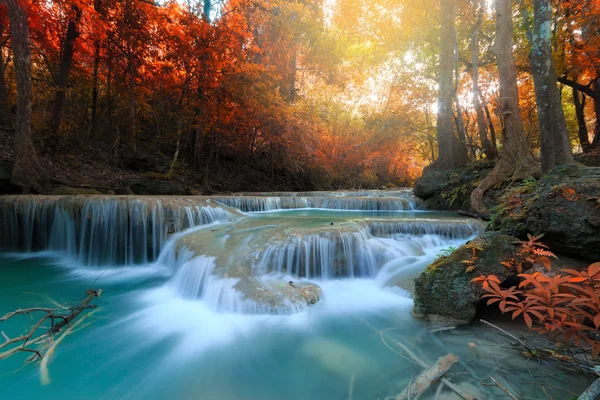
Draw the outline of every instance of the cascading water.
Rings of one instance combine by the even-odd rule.
[[[290,209],[304,209],[308,208],[338,210],[375,211],[394,211],[417,210],[419,206],[419,200],[409,191],[370,191],[368,192],[319,192],[277,193],[269,194],[261,193],[253,194],[249,193],[242,196],[234,196],[214,197],[215,200],[225,205],[239,209],[244,212],[259,212]]]
[[[191,227],[212,223],[227,219],[230,214],[218,205],[209,201],[168,200],[164,202],[157,198],[135,198],[119,197],[97,198],[75,197],[7,197],[0,200],[0,248],[10,251],[23,251],[30,252],[47,250],[64,253],[84,265],[131,264],[144,264],[156,259],[169,235]]]
[[[43,252],[32,258],[0,255],[0,316],[19,307],[36,307],[54,300],[53,305],[78,299],[90,285],[104,290],[96,314],[86,321],[92,324],[69,334],[49,361],[50,386],[40,386],[34,365],[22,368],[21,360],[0,362],[0,398],[44,398],[49,400],[89,398],[132,399],[199,398],[211,400],[314,399],[348,398],[369,399],[396,396],[420,370],[384,346],[384,332],[392,333],[430,361],[450,352],[458,353],[462,365],[473,362],[472,369],[495,371],[498,364],[486,365],[486,360],[498,360],[497,354],[477,356],[464,344],[480,338],[448,336],[448,340],[437,333],[434,338],[410,317],[412,279],[445,248],[459,246],[484,229],[484,224],[445,213],[324,210],[293,210],[243,214],[216,203],[214,198],[95,197],[16,197],[0,199],[0,244],[9,251],[55,250],[70,260],[69,268],[57,268],[56,258],[46,259]],[[377,210],[381,193],[390,198],[391,192],[364,192],[279,194],[269,197],[316,200],[329,196],[328,203],[342,208],[351,206]],[[12,338],[31,322],[25,317],[0,325],[0,330]],[[469,387],[485,399],[487,387]],[[99,269],[88,264],[110,264]],[[481,354],[495,346],[480,347]],[[240,197],[222,203],[235,204]]]
[[[256,214],[213,229],[201,229],[174,238],[172,258],[168,263],[177,271],[171,285],[186,298],[201,298],[214,309],[228,312],[255,313],[266,310],[271,313],[292,313],[309,306],[316,298],[299,297],[293,292],[273,289],[272,281],[278,289],[290,281],[319,287],[334,279],[373,279],[383,287],[397,285],[404,266],[423,267],[443,248],[460,245],[483,229],[483,224],[458,219],[420,220],[413,217],[405,218],[401,213],[388,222],[377,219],[359,219],[334,215],[296,215],[294,210],[278,214]],[[213,288],[218,295],[207,296],[207,288]],[[386,277],[378,277],[381,272]]]

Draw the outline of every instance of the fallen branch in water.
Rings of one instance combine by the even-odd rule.
[[[547,361],[554,362],[564,366],[584,372],[590,373],[599,377],[598,369],[592,366],[582,364],[574,358],[564,355],[558,356],[549,350],[541,349],[537,349],[529,345],[520,339],[503,329],[487,321],[480,319],[481,322],[500,332],[505,336],[513,340],[530,356]]]
[[[600,398],[600,379],[598,379],[591,384],[586,391],[579,396],[578,400],[596,400]]]
[[[96,308],[96,305],[89,304],[92,300],[100,296],[102,291],[98,290],[88,289],[85,296],[76,306],[68,308],[63,307],[47,308],[37,308],[19,309],[9,313],[0,318],[0,322],[4,322],[18,315],[28,315],[33,319],[32,314],[39,312],[45,313],[32,328],[20,336],[11,339],[2,331],[2,335],[6,340],[0,344],[0,350],[7,348],[11,345],[16,346],[0,353],[0,360],[7,358],[17,353],[21,352],[34,353],[33,357],[28,361],[40,360],[44,359],[45,355],[41,350],[32,348],[48,342],[52,342],[53,336],[59,333],[65,326],[70,325],[70,330],[73,326],[69,324],[85,310]],[[43,333],[37,336],[38,330],[42,328],[42,324],[48,320],[51,321],[50,327]],[[65,309],[69,311],[65,315]],[[51,344],[50,349],[54,349]]]
[[[401,400],[406,399],[417,398],[423,394],[429,387],[438,382],[442,377],[447,372],[458,362],[458,357],[452,353],[442,357],[435,363],[420,373],[414,381],[412,379],[408,387],[396,397],[396,400]]]
[[[515,400],[519,400],[516,396],[511,393],[507,388],[502,385],[502,384],[492,377],[490,377],[490,378],[494,383],[496,387],[497,387],[505,393],[512,399]]]
[[[484,400],[472,395],[468,393],[460,387],[449,380],[449,379],[443,377],[439,380],[455,393],[459,396],[465,400]],[[423,368],[427,368],[427,364],[413,353],[410,349],[399,341],[394,342],[403,349],[408,355],[412,361]]]

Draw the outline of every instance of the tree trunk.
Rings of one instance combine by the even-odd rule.
[[[492,144],[488,138],[487,133],[487,127],[483,107],[480,100],[479,77],[479,38],[482,22],[483,24],[484,5],[481,0],[473,0],[473,11],[476,17],[476,21],[471,34],[470,43],[472,62],[473,96],[473,101],[476,114],[479,137],[481,142],[484,154],[488,160],[494,160],[497,156],[497,149]]]
[[[94,59],[92,79],[92,100],[91,109],[90,132],[89,137],[94,139],[95,135],[97,117],[97,111],[98,89],[98,74],[100,58],[100,46],[99,41],[96,40],[94,44],[95,47],[94,52]]]
[[[439,78],[437,122],[438,158],[429,168],[442,169],[450,169],[459,167],[468,163],[468,157],[465,150],[461,145],[454,133],[453,112],[453,86],[454,54],[456,43],[456,13],[457,9],[456,0],[441,0],[440,17],[441,22],[440,41]]]
[[[6,82],[5,76],[6,68],[6,64],[8,64],[8,61],[5,63],[3,55],[2,47],[0,47],[0,125],[6,127],[10,126],[11,122],[11,115],[9,106],[8,102]]]
[[[484,109],[489,128],[491,140],[491,143],[494,149],[496,156],[498,153],[498,149],[497,144],[496,133],[491,114],[487,105],[484,105],[483,108]]]
[[[210,16],[212,5],[212,4],[211,0],[204,0],[203,5],[203,15],[202,15],[205,21],[210,23]]]
[[[540,132],[542,172],[546,173],[551,169],[559,165],[573,163],[572,151],[565,120],[561,97],[556,84],[557,80],[552,53],[551,43],[552,39],[551,27],[552,23],[552,6],[549,0],[534,0],[534,21],[530,57],[536,97]]]
[[[600,101],[594,101],[594,107],[596,118],[596,123],[594,132],[594,136],[591,145],[591,149],[595,149],[600,147]],[[600,96],[600,77],[598,77],[592,85],[592,87],[595,93]]]
[[[43,183],[46,179],[45,171],[40,166],[33,143],[31,133],[32,94],[31,65],[30,35],[27,15],[17,0],[6,0],[10,25],[17,88],[16,109],[15,140],[15,147],[14,162],[11,179],[12,183],[22,188],[26,192],[41,192]]]
[[[75,14],[68,24],[63,46],[61,53],[61,60],[59,70],[55,84],[56,84],[56,92],[53,110],[50,123],[50,132],[51,136],[56,135],[59,129],[62,117],[62,112],[66,98],[66,93],[69,74],[72,66],[73,56],[73,45],[79,34],[77,27],[78,20],[80,15],[80,11],[74,5],[73,10]]]
[[[529,151],[524,135],[522,120],[519,108],[517,80],[515,60],[513,54],[513,41],[512,0],[495,0],[496,24],[496,41],[494,51],[496,55],[499,77],[501,111],[503,115],[505,131],[503,137],[503,148],[499,159],[494,168],[480,183],[471,196],[471,207],[475,212],[484,214],[488,212],[483,200],[486,192],[492,187],[503,182],[507,178],[514,180],[521,180],[529,176],[539,174],[540,167]]]
[[[578,125],[578,135],[581,147],[583,152],[586,153],[591,150],[591,146],[589,140],[589,135],[585,118],[585,114],[586,96],[582,93],[580,98],[580,93],[575,89],[573,89],[573,98],[576,114]]]

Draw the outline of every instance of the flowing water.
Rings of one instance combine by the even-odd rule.
[[[446,248],[458,247],[483,230],[482,224],[447,213],[415,211],[419,206],[408,191],[386,192],[248,194],[244,196],[205,198],[7,198],[0,202],[0,244],[6,251],[0,257],[0,315],[18,308],[75,302],[91,287],[104,289],[96,311],[84,328],[68,336],[58,347],[49,364],[50,384],[42,385],[38,367],[23,364],[26,357],[19,355],[0,361],[0,399],[251,399],[383,399],[398,394],[422,368],[407,360],[398,341],[429,362],[454,351],[462,361],[453,379],[484,398],[502,398],[502,392],[480,385],[472,375],[485,379],[500,368],[517,374],[523,398],[542,398],[538,387],[524,382],[545,379],[564,383],[574,392],[588,384],[584,379],[553,370],[539,377],[518,357],[509,357],[480,331],[469,328],[432,334],[420,321],[411,318],[413,279]],[[14,338],[31,324],[26,315],[0,323],[0,331]],[[456,398],[445,389],[439,398]],[[573,398],[559,390],[555,398]],[[480,344],[476,350],[466,344],[471,341]]]

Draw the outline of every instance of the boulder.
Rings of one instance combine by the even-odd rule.
[[[153,171],[165,173],[168,169],[168,165],[162,160],[158,158],[153,154],[148,154],[136,153],[128,156],[122,160],[123,166],[128,168],[134,171],[141,172]]]
[[[95,189],[64,186],[59,186],[50,192],[51,195],[102,195],[103,193]]]
[[[0,163],[0,194],[11,194],[20,193],[21,189],[13,184],[11,182],[12,166],[12,162],[7,160],[2,160]]]
[[[539,235],[544,234],[543,242],[553,251],[583,257],[592,261],[600,261],[600,167],[587,167],[579,165],[564,165],[556,168],[528,187],[521,186],[509,191],[503,196],[501,204],[497,207],[492,228],[509,235],[525,239],[527,234]]]
[[[180,184],[176,182],[168,180],[158,180],[141,178],[143,179],[135,179],[123,181],[123,186],[128,186],[134,195],[186,195],[186,189]]]
[[[129,186],[121,186],[116,190],[116,194],[123,195],[132,195],[134,194],[132,190]]]
[[[415,306],[413,312],[414,316],[432,319],[438,322],[444,321],[449,324],[469,323],[476,316],[476,307],[480,298],[484,293],[480,285],[470,281],[478,276],[494,274],[499,277],[501,281],[514,274],[514,271],[503,266],[500,262],[517,256],[517,239],[497,232],[487,232],[461,247],[447,257],[441,257],[428,267],[415,281]],[[471,272],[466,272],[468,266],[464,260],[474,260],[475,269]]]
[[[493,164],[489,162],[479,162],[457,169],[444,170],[428,169],[423,175],[415,184],[413,194],[424,200],[425,209],[436,210],[450,210],[469,209],[471,192],[479,183],[493,168]],[[487,198],[486,202],[492,200],[494,198]]]

